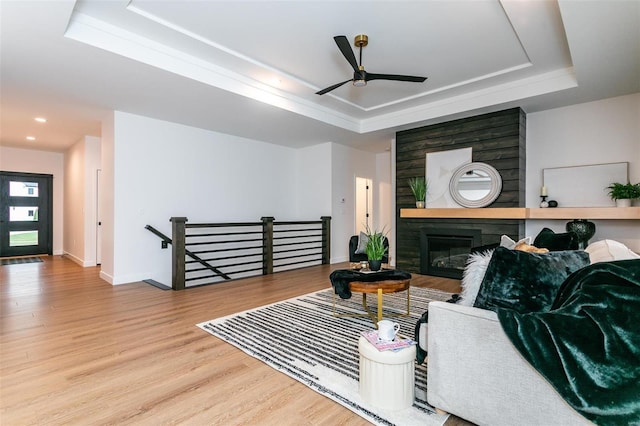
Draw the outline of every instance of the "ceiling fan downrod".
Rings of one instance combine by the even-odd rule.
[[[366,76],[362,62],[362,47],[367,46],[368,42],[368,36],[364,34],[360,34],[355,37],[354,41],[354,45],[359,48],[359,63],[358,68],[360,72],[358,73],[358,77],[354,77],[352,84],[355,87],[363,87],[367,85]]]

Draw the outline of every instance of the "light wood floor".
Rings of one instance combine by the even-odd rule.
[[[161,290],[144,283],[113,286],[99,279],[99,268],[82,268],[64,257],[53,256],[40,263],[0,266],[1,335],[0,398],[0,424],[5,425],[147,424],[234,425],[363,425],[368,423],[345,408],[224,342],[196,328],[196,323],[329,287],[328,275],[333,270],[347,265],[326,265],[177,292]],[[432,287],[454,292],[459,292],[459,281],[416,275],[411,285]],[[469,424],[453,417],[446,425]]]

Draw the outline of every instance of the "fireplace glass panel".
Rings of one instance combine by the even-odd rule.
[[[471,248],[479,246],[481,238],[481,231],[477,230],[432,230],[424,229],[421,235],[421,273],[427,275],[461,279]]]
[[[430,260],[431,267],[463,270],[464,269],[471,246],[472,239],[455,237],[450,238],[434,237],[429,240],[429,251],[428,255]]]

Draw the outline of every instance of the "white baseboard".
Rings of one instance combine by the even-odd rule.
[[[92,262],[91,260],[87,261],[83,260],[76,256],[72,254],[67,252],[62,252],[62,256],[66,257],[73,261],[75,263],[83,267],[92,267],[97,265],[94,259]]]
[[[99,277],[110,284],[114,285],[113,277],[110,275],[100,270]]]
[[[126,276],[116,276],[110,275],[102,271],[100,273],[100,278],[106,281],[112,285],[117,285],[128,284],[137,282],[141,282],[145,279],[149,279],[152,275],[151,273],[139,274],[132,275]]]

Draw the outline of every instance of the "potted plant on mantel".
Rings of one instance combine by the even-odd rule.
[[[372,271],[379,271],[381,268],[382,260],[387,251],[387,247],[384,246],[385,236],[384,231],[376,231],[372,232],[368,227],[366,233],[368,238],[365,249],[368,259],[369,269]]]
[[[425,206],[426,195],[428,186],[427,180],[423,177],[415,177],[409,179],[408,183],[415,198],[417,208],[424,208]]]
[[[640,183],[632,184],[630,183],[624,184],[616,182],[611,184],[607,189],[609,189],[609,195],[616,203],[617,207],[627,207],[631,206],[631,202],[632,200],[640,198]]]

